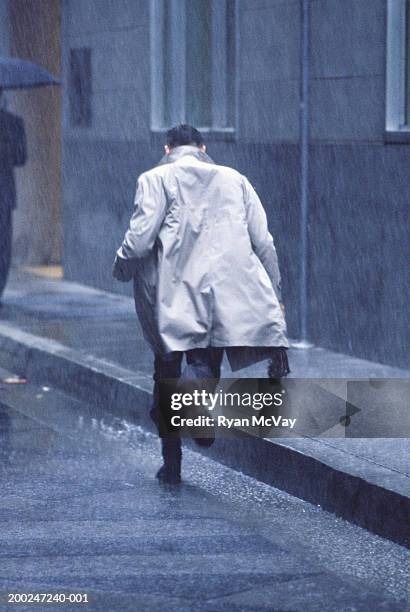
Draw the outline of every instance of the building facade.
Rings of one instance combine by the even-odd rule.
[[[409,318],[408,188],[410,176],[410,13],[408,0],[179,0],[62,0],[61,4],[63,253],[64,277],[114,291],[130,291],[110,278],[113,256],[129,220],[137,176],[157,162],[162,155],[165,128],[179,122],[190,121],[205,132],[209,154],[220,164],[232,165],[250,178],[264,203],[279,254],[290,337],[300,338],[302,319],[307,323],[307,338],[316,345],[408,368]],[[301,177],[301,120],[304,116],[308,132],[308,171]],[[301,211],[301,181],[306,180],[308,212],[305,228]],[[305,273],[307,292],[307,312],[300,297]],[[308,99],[304,98],[303,82],[308,82]]]

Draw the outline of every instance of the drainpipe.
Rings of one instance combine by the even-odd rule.
[[[308,340],[308,232],[309,194],[308,190],[309,174],[309,142],[310,120],[309,106],[310,56],[310,0],[301,0],[301,78],[300,101],[300,217],[300,243],[301,247],[300,264],[300,341],[292,345],[297,348],[305,349],[313,346]]]

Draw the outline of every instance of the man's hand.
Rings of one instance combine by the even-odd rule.
[[[113,266],[112,270],[112,274],[115,279],[121,282],[126,282],[130,281],[133,277],[133,267],[129,261],[125,259],[121,258],[117,255],[116,256]]]
[[[282,303],[280,303],[280,307],[283,315],[285,318],[285,305]]]

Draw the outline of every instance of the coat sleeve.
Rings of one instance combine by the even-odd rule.
[[[256,192],[248,180],[244,176],[244,188],[245,204],[247,212],[248,229],[253,249],[265,268],[279,301],[282,302],[281,283],[281,279],[277,255],[272,236],[269,231],[266,214],[261,202]]]
[[[122,244],[117,252],[117,256],[126,260],[142,258],[148,255],[154,246],[166,212],[166,196],[161,176],[147,173],[139,176],[134,204],[134,211],[130,221],[130,225],[126,233]]]

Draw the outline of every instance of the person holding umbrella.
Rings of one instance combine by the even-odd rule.
[[[1,305],[1,298],[6,284],[11,262],[12,238],[12,212],[16,205],[16,191],[14,173],[14,167],[25,165],[27,157],[25,129],[23,119],[5,110],[4,93],[0,88],[0,232],[1,236],[0,245],[0,307]]]
[[[28,88],[57,84],[58,82],[53,76],[41,67],[28,61],[17,58],[0,57],[0,302],[6,284],[11,263],[12,239],[12,212],[16,205],[16,192],[14,172],[15,167],[25,165],[27,158],[26,136],[23,119],[6,110],[4,94],[5,90]]]
[[[114,260],[113,275],[117,280],[128,281],[134,278],[134,292],[137,312],[146,338],[155,354],[154,371],[154,395],[151,415],[157,426],[161,419],[159,400],[159,382],[164,379],[178,379],[181,375],[181,363],[185,354],[187,367],[181,376],[186,379],[219,379],[224,351],[233,371],[263,359],[270,359],[269,376],[276,379],[286,376],[289,371],[286,349],[288,344],[280,284],[278,261],[272,237],[268,230],[266,214],[254,189],[247,179],[234,169],[215,164],[207,154],[202,134],[191,125],[179,125],[168,131],[165,149],[166,154],[159,166],[139,176],[134,209],[129,228]],[[181,439],[162,436],[163,465],[157,475],[161,482],[177,484],[181,477]],[[196,442],[204,446],[212,443],[212,439],[199,438]]]

